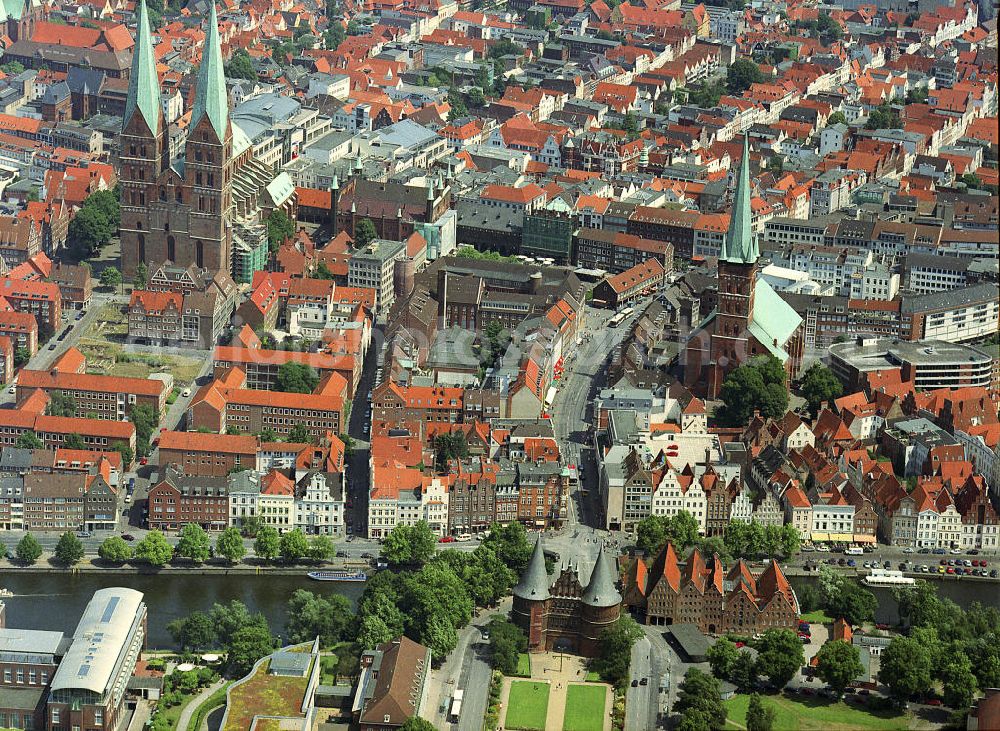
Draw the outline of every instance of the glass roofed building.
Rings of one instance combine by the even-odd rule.
[[[142,593],[128,588],[112,587],[97,591],[87,606],[73,635],[72,641],[52,679],[46,715],[46,728],[50,731],[75,731],[91,729],[116,730],[122,721],[127,686],[145,644],[147,612]]]

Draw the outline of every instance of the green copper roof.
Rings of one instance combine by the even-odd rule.
[[[539,536],[537,540],[529,563],[517,584],[513,589],[513,594],[522,599],[542,601],[549,598],[549,577],[546,569],[541,537]]]
[[[215,5],[213,0],[211,4],[208,25],[202,59],[198,74],[196,95],[189,129],[194,129],[200,122],[203,116],[207,115],[220,140],[224,140],[228,115],[228,96],[225,80]]]
[[[786,349],[788,342],[803,320],[791,306],[784,301],[764,279],[758,279],[755,285],[753,319],[748,325],[749,332],[776,357],[784,364],[790,356]]]
[[[160,99],[160,92],[152,39],[145,0],[140,0],[139,7],[136,35],[128,93],[123,121],[123,128],[131,119],[137,109],[154,135],[159,133],[158,125],[161,112]]]
[[[729,228],[719,258],[733,263],[755,263],[759,258],[759,251],[751,226],[751,190],[749,178],[749,156],[748,139],[745,134],[744,141],[743,154],[736,183],[736,189]]]

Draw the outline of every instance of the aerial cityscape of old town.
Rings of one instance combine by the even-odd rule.
[[[996,0],[214,0],[0,0],[0,731],[1000,731],[1000,197]]]

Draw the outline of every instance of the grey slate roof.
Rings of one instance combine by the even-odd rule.
[[[616,588],[613,574],[604,555],[603,545],[599,550],[593,572],[590,581],[583,594],[582,601],[586,605],[596,607],[611,607],[622,603],[622,597]]]
[[[539,536],[536,542],[534,550],[528,565],[520,580],[513,590],[514,596],[527,600],[540,601],[549,599],[549,577],[546,569],[541,537]]]

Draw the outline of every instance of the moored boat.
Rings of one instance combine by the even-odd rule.
[[[311,579],[321,581],[356,582],[363,582],[367,580],[366,572],[358,571],[353,572],[349,571],[325,570],[327,571],[312,571],[306,575]]]
[[[911,585],[915,584],[915,578],[906,576],[901,571],[895,570],[889,570],[882,568],[873,568],[868,576],[863,577],[862,581],[869,586],[898,586]]]

